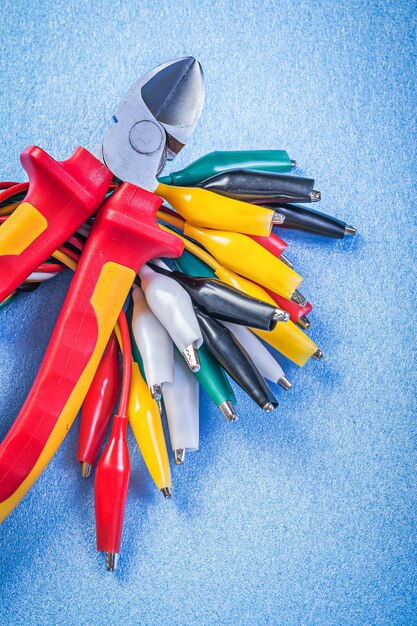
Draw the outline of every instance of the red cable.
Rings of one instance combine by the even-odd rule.
[[[161,205],[161,206],[158,210],[165,214],[170,215],[177,218],[183,219],[180,214],[179,214],[175,211],[171,209],[165,205]]]
[[[18,184],[20,183],[8,181],[3,181],[1,182],[0,183],[0,189],[8,189],[8,188]]]
[[[67,240],[67,242],[71,244],[75,247],[80,250],[80,253],[82,251],[84,246],[83,242],[78,239],[79,238],[74,235],[71,235]]]
[[[129,400],[131,383],[132,369],[132,357],[130,336],[126,317],[124,311],[122,310],[119,315],[118,320],[121,335],[123,358],[123,370],[121,391],[118,411],[118,415],[123,416],[127,416],[127,412]]]
[[[68,256],[75,261],[79,262],[78,261],[80,257],[80,255],[76,252],[68,248],[64,245],[63,245],[61,246],[60,246],[59,250]]]
[[[44,273],[55,273],[63,271],[65,268],[64,266],[58,263],[46,263],[40,265],[36,268],[35,272]]]
[[[0,194],[0,203],[4,202],[5,201],[11,197],[19,193],[24,192],[22,191],[27,192],[29,185],[28,181],[24,183],[19,183],[11,186],[1,193]]]

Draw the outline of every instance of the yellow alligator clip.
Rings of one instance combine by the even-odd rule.
[[[132,361],[132,376],[130,396],[128,411],[129,422],[142,455],[148,470],[153,480],[165,497],[171,497],[171,478],[168,454],[165,441],[161,419],[157,404],[151,395],[147,385],[140,372],[138,364]]]
[[[174,186],[159,184],[155,193],[168,201],[183,218],[198,226],[261,236],[269,236],[273,224],[274,212],[270,209],[229,198],[200,188]]]
[[[284,323],[278,323],[273,331],[264,331],[256,329],[252,329],[255,334],[268,343],[286,357],[301,367],[313,356],[313,357],[319,352],[318,348],[310,338],[306,335],[292,322],[289,321]],[[257,284],[221,266],[214,271],[219,279],[251,296],[262,300],[276,306],[275,302],[264,289]]]
[[[202,244],[221,264],[243,276],[277,293],[285,298],[290,299],[295,291],[303,281],[302,277],[252,239],[243,234],[202,228],[186,222],[184,228],[184,233],[188,236]]]

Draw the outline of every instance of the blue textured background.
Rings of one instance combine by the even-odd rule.
[[[413,561],[415,522],[414,439],[415,267],[413,222],[415,210],[415,93],[414,2],[325,1],[239,2],[122,1],[49,3],[3,0],[0,6],[0,59],[1,179],[23,179],[17,155],[27,145],[35,142],[62,159],[78,144],[90,146],[99,140],[115,105],[138,76],[162,61],[191,53],[203,62],[207,87],[205,112],[194,138],[178,160],[178,167],[213,149],[287,148],[306,174],[315,177],[323,198],[321,208],[358,226],[360,236],[340,243],[290,233],[288,254],[305,278],[304,292],[314,303],[312,335],[327,356],[323,363],[311,362],[302,370],[285,363],[294,391],[279,394],[282,403],[276,414],[264,415],[239,393],[240,422],[229,425],[204,397],[201,402],[201,450],[173,471],[175,498],[166,502],[154,488],[131,438],[132,478],[119,572],[107,574],[102,557],[95,552],[92,480],[82,481],[76,459],[77,423],[36,486],[0,528],[1,624],[173,624],[338,624],[411,624],[416,622]],[[0,313],[0,437],[4,435],[21,405],[37,369],[69,280],[68,272]]]

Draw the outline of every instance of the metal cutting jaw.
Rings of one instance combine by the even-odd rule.
[[[107,130],[98,153],[99,157],[114,174],[119,179],[152,191],[158,186],[157,177],[162,170],[167,160],[173,160],[194,132],[204,104],[205,93],[203,72],[199,62],[193,57],[185,57],[167,62],[150,71],[131,88],[113,116],[114,124]]]

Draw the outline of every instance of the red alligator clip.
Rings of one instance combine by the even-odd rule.
[[[279,307],[286,311],[290,314],[290,318],[292,322],[297,323],[304,328],[307,328],[311,325],[308,321],[307,315],[311,312],[313,308],[312,304],[308,302],[303,306],[297,303],[292,300],[289,300],[266,288],[265,290],[273,299],[277,303]]]
[[[82,406],[78,444],[77,459],[82,465],[82,476],[88,477],[96,460],[119,393],[120,382],[119,359],[119,347],[116,336],[112,334]]]

